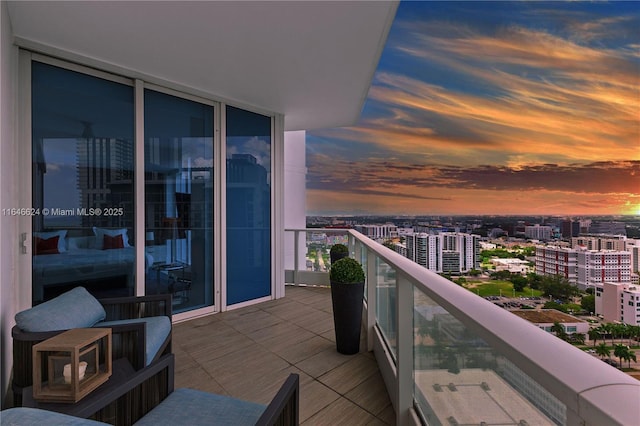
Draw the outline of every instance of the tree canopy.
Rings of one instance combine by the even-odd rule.
[[[542,276],[540,280],[536,279],[539,284],[539,289],[542,290],[544,295],[547,296],[564,301],[580,294],[580,292],[578,288],[570,283],[567,279],[558,275],[553,276]],[[530,287],[531,285],[531,279],[530,281]]]

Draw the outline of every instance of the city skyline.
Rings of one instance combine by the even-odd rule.
[[[307,214],[410,214],[490,215],[495,214],[640,215],[640,34],[640,14],[636,3],[526,2],[454,2],[401,2],[365,103],[360,121],[351,127],[307,132]]]

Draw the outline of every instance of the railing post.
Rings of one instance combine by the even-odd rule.
[[[376,318],[377,296],[377,282],[376,259],[376,255],[372,250],[366,249],[367,262],[366,263],[366,280],[367,302],[367,347],[368,351],[373,351],[374,347],[374,339]]]
[[[359,262],[361,262],[362,258],[361,252],[362,250],[362,244],[356,239],[352,236],[348,237],[354,239],[354,258]]]
[[[355,237],[349,233],[347,234],[348,240],[347,244],[349,251],[349,255],[351,254],[352,250],[355,252]]]
[[[295,231],[294,232],[294,266],[293,277],[294,285],[298,285],[298,264],[299,258],[298,260],[299,236],[299,231],[297,230]]]
[[[414,340],[413,313],[414,309],[413,292],[413,286],[411,282],[403,277],[398,270],[397,272],[396,284],[396,304],[397,326],[396,335],[397,343],[397,362],[396,366],[397,376],[396,386],[397,384],[396,424],[400,426],[410,424],[411,414],[411,410],[413,403],[413,350]]]

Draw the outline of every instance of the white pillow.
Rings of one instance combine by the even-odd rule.
[[[107,236],[113,237],[118,235],[122,235],[122,238],[124,247],[130,247],[128,240],[127,229],[107,229],[103,228],[93,227],[93,231],[96,237],[94,248],[102,250],[104,247],[104,235],[109,235]]]
[[[84,237],[67,237],[67,249],[71,251],[72,250],[91,248],[95,241],[95,237],[86,236]]]
[[[44,240],[57,236],[59,237],[58,242],[58,252],[61,253],[66,252],[66,238],[67,230],[59,230],[61,231],[41,232],[34,232],[34,236],[40,238]]]

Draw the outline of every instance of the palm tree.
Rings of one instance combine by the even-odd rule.
[[[427,321],[422,321],[419,326],[417,332],[418,336],[420,336],[420,346],[424,346],[424,340],[428,335],[429,337],[430,323],[429,325]]]
[[[625,325],[623,324],[611,324],[611,328],[610,328],[612,335],[612,346],[613,344],[613,339],[616,338],[621,337],[624,335],[625,331]]]
[[[604,357],[609,357],[610,359],[611,354],[610,350],[604,341],[603,343],[599,344],[595,349],[597,355],[602,359],[604,359]]]
[[[461,364],[462,364],[461,368],[464,369],[466,368],[466,364],[467,358],[471,350],[471,348],[469,344],[465,342],[463,342],[456,347],[457,353],[460,357]]]
[[[556,336],[561,339],[566,341],[567,339],[567,334],[563,325],[558,322],[554,322],[553,326],[551,328],[551,332],[555,333]]]
[[[622,361],[624,357],[625,360],[626,358],[629,354],[629,350],[628,346],[620,344],[616,344],[614,348],[614,356],[618,357],[620,361],[620,365],[622,365]]]
[[[567,335],[569,343],[572,343],[580,345],[584,345],[585,343],[585,335],[581,333],[574,333],[568,336]]]
[[[631,346],[633,345],[633,341],[637,341],[638,337],[640,337],[640,326],[636,325],[628,325],[628,329],[629,345]]]
[[[588,332],[588,335],[589,339],[593,341],[593,345],[595,348],[597,340],[601,333],[598,328],[590,328]]]
[[[604,340],[606,335],[610,334],[612,339],[611,346],[613,346],[613,336],[611,332],[613,324],[609,323],[602,323],[604,324],[600,324],[597,328],[602,336],[603,341]]]
[[[628,362],[628,367],[630,370],[630,361],[632,360],[637,363],[637,359],[634,351],[630,350],[628,350],[625,358]]]
[[[632,340],[635,335],[635,331],[634,328],[635,326],[629,324],[625,324],[625,337],[627,338],[627,342],[628,346],[632,346]]]

